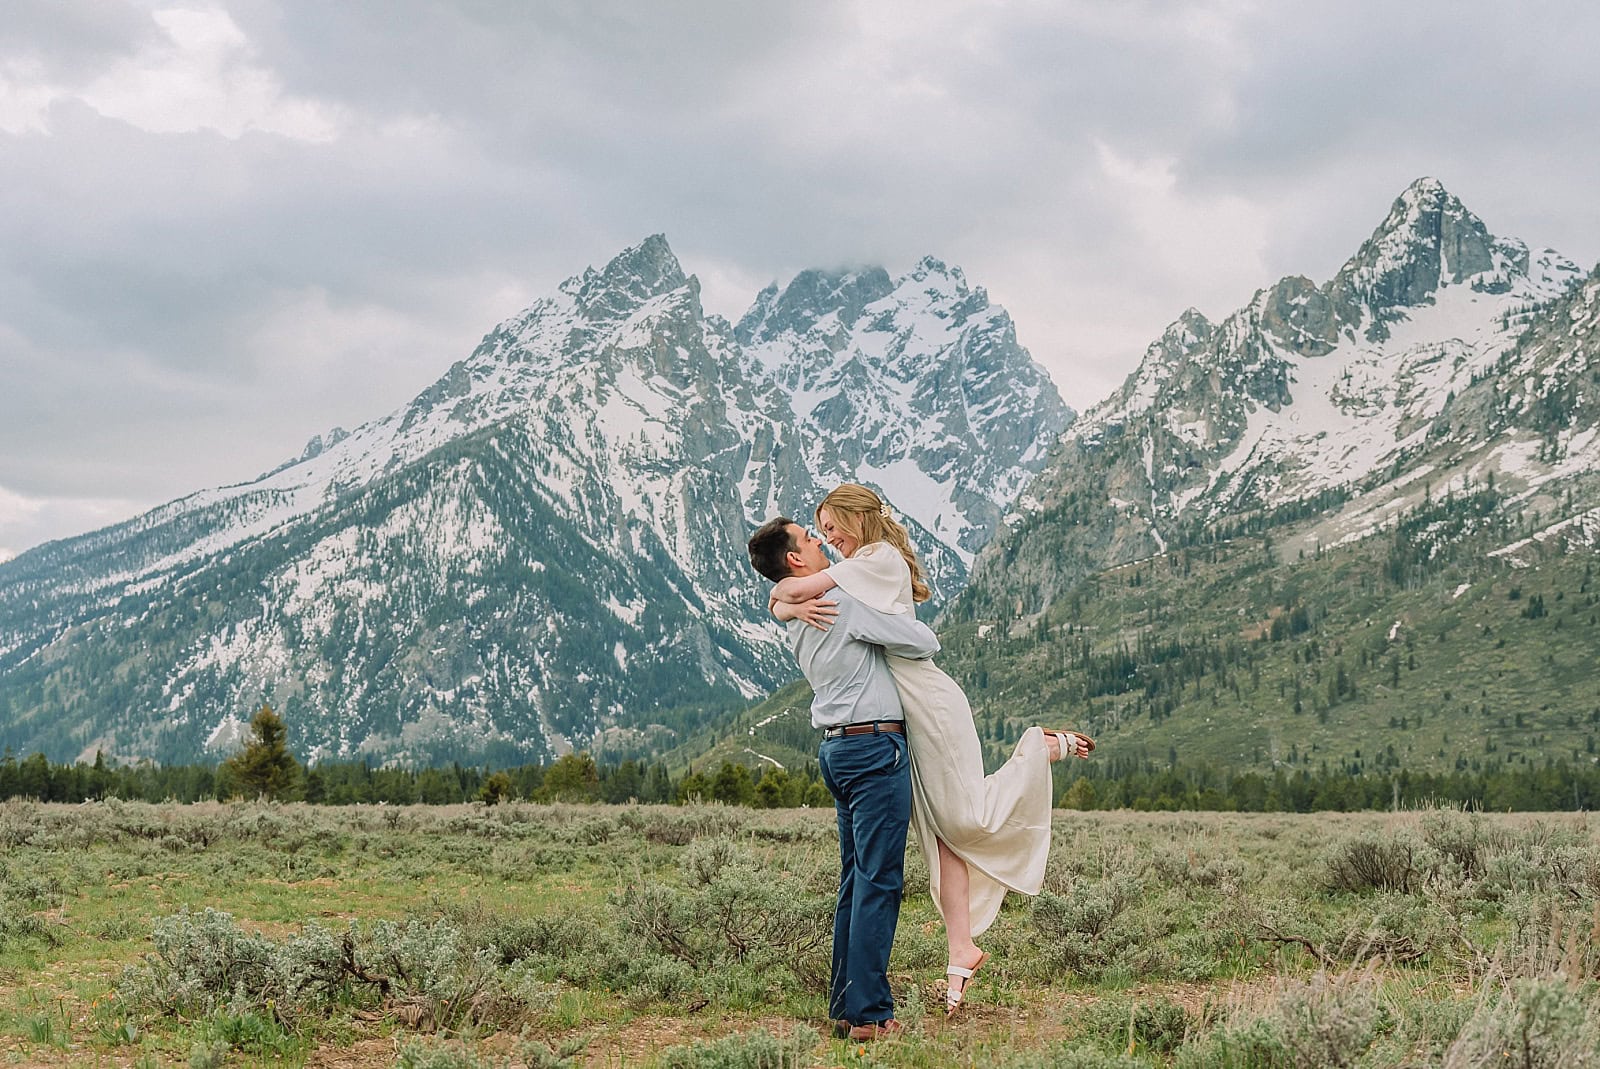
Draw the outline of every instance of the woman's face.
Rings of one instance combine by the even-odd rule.
[[[852,537],[839,526],[834,516],[828,508],[824,507],[818,510],[818,521],[821,532],[828,543],[838,550],[843,557],[850,558],[860,546],[859,541]]]

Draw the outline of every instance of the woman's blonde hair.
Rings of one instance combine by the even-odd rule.
[[[816,517],[820,526],[822,508],[828,509],[836,526],[862,546],[878,542],[888,543],[901,553],[910,569],[913,601],[920,603],[931,598],[931,591],[926,582],[924,573],[911,546],[908,530],[891,516],[887,507],[874,491],[864,485],[847,483],[839,486],[829,493],[817,507]]]

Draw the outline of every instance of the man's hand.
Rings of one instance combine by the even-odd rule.
[[[793,614],[791,618],[797,619],[822,632],[828,632],[838,616],[837,601],[818,597],[801,603],[786,606]]]

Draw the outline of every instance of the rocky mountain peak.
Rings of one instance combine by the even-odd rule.
[[[651,299],[688,287],[698,296],[698,281],[685,275],[664,234],[653,234],[642,242],[619,253],[599,272],[591,268],[561,288],[575,297],[580,309],[589,319],[601,319],[624,316]]]
[[[287,460],[258,478],[265,478],[320,456],[350,437],[350,432],[341,427],[337,426],[326,433],[313,435],[307,442],[300,454]]]
[[[1163,333],[1163,340],[1170,340],[1179,344],[1190,345],[1208,338],[1215,328],[1205,315],[1193,306],[1183,312]]]
[[[1163,391],[1177,374],[1190,367],[1194,358],[1212,339],[1219,328],[1196,308],[1190,307],[1164,329],[1161,335],[1147,347],[1139,365],[1117,391],[1094,406],[1069,429],[1068,437],[1082,441],[1097,441],[1103,438],[1108,428],[1119,427],[1136,417],[1149,412],[1163,396]]]
[[[967,297],[971,292],[962,270],[959,266],[949,265],[930,254],[922,258],[906,277],[906,281],[923,285],[930,292],[937,292],[958,298]]]
[[[302,455],[302,459],[307,459],[318,455],[349,437],[350,432],[336,425],[325,437],[320,435],[313,436],[309,441]]]
[[[781,290],[775,283],[763,290],[752,307],[735,327],[735,335],[740,344],[761,343],[788,331],[802,336],[829,315],[836,315],[840,325],[854,324],[868,305],[892,292],[894,285],[884,268],[874,266],[855,270],[830,271],[815,269],[803,271]]]
[[[1429,304],[1440,285],[1458,284],[1505,266],[1507,249],[1502,249],[1485,225],[1436,179],[1423,177],[1412,183],[1394,202],[1387,216],[1330,284],[1330,295],[1350,318],[1359,319],[1364,308],[1380,326],[1392,310]]]

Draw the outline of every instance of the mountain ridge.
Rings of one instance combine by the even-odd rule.
[[[1352,487],[1416,448],[1449,399],[1513,347],[1526,325],[1515,317],[1553,301],[1579,283],[1578,268],[1549,249],[1534,255],[1513,239],[1497,239],[1434,179],[1418,179],[1394,203],[1384,221],[1329,281],[1320,286],[1298,275],[1257,291],[1250,302],[1215,325],[1191,309],[1168,327],[1117,391],[1085,412],[1064,435],[1058,460],[1024,491],[1006,532],[975,565],[974,582],[991,566],[1011,576],[1013,594],[1035,611],[1088,568],[1108,567],[1161,552],[1221,516],[1237,517]],[[1077,560],[1076,571],[1033,574],[1014,568],[1027,538],[1041,542]],[[1034,520],[1086,487],[1103,484],[1109,491],[1099,502],[1075,498],[1069,510],[1082,527]],[[1402,296],[1416,304],[1372,304]],[[1405,235],[1412,245],[1396,246],[1395,235]]]
[[[856,426],[821,427],[810,418],[826,389],[803,409],[721,318],[704,314],[697,280],[684,272],[663,235],[652,235],[501,322],[410,403],[356,428],[313,437],[298,458],[250,482],[196,492],[117,526],[40,548],[0,567],[0,741],[61,756],[194,758],[228,744],[259,701],[281,705],[296,743],[310,755],[427,762],[447,755],[527,760],[586,744],[652,750],[712,710],[754,699],[794,674],[743,551],[744,534],[768,515],[818,500],[828,486],[857,474],[842,457]],[[835,397],[858,386],[873,393],[837,402],[880,421],[942,420],[940,376],[978,374],[989,359],[1003,381],[1022,369],[1034,376],[1003,413],[1003,438],[1017,420],[1049,438],[1072,416],[996,314],[925,339],[912,329],[937,298],[925,294],[876,322],[875,340],[894,343],[906,366],[894,390],[839,374],[828,381]],[[922,511],[941,531],[923,528],[917,500],[895,500],[928,553],[930,572],[944,598],[960,588],[973,543],[960,537],[997,511],[996,472],[1020,484],[983,446],[984,421],[968,419],[937,431],[959,456],[955,465],[913,441],[862,446],[951,489],[936,500],[974,499],[988,512]]]
[[[988,758],[997,761],[1029,722],[1065,723],[1099,736],[1097,759],[1128,768],[1164,768],[1183,761],[1231,771],[1469,769],[1600,759],[1600,667],[1592,658],[1600,605],[1593,583],[1600,527],[1600,267],[1585,273],[1556,253],[1497,236],[1438,182],[1423,178],[1401,193],[1370,238],[1323,284],[1294,274],[1257,291],[1245,305],[1217,323],[1189,308],[1164,330],[1120,387],[1067,428],[1046,466],[1021,493],[940,621],[941,663],[969,692]],[[805,688],[786,690],[739,719],[746,735],[709,753],[717,761],[742,749],[792,760],[804,734]]]

